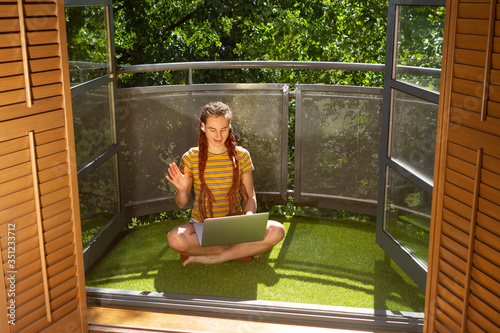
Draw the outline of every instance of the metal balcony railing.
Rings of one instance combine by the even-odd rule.
[[[216,62],[162,63],[116,67],[118,73],[145,73],[169,71],[187,71],[187,85],[158,85],[118,89],[118,106],[124,177],[127,181],[122,184],[127,214],[130,217],[153,213],[176,208],[172,198],[172,188],[165,181],[166,165],[170,162],[178,162],[183,153],[197,144],[197,117],[202,106],[209,101],[220,100],[227,102],[234,111],[235,117],[233,122],[238,142],[250,150],[255,164],[255,185],[260,202],[271,204],[284,204],[291,194],[295,204],[347,210],[375,215],[378,177],[378,161],[383,94],[381,88],[318,84],[254,83],[228,83],[193,84],[193,78],[200,70],[280,69],[384,72],[385,66],[381,64],[281,61],[222,61]],[[106,128],[103,118],[98,116],[109,104],[110,92],[106,89],[113,75],[98,76],[110,69],[100,64],[72,62],[70,67],[74,78],[73,94],[86,101],[85,118],[81,119],[82,124],[100,118],[97,128]],[[439,78],[440,69],[398,66],[398,73]],[[102,142],[107,145],[112,136],[103,132]],[[79,72],[83,78],[80,85]],[[82,158],[83,163],[92,163]],[[89,142],[82,137],[81,142]]]
[[[256,169],[254,173],[256,191],[260,202],[272,204],[284,204],[292,193],[295,204],[355,211],[375,215],[377,202],[378,162],[383,94],[381,88],[314,84],[297,84],[291,92],[288,84],[266,83],[244,84],[193,84],[194,71],[210,69],[303,69],[384,72],[384,65],[352,63],[279,61],[223,61],[209,62],[171,63],[119,66],[118,73],[134,73],[172,71],[188,71],[188,84],[151,86],[119,89],[118,97],[124,161],[125,195],[128,216],[138,216],[177,208],[173,202],[173,189],[165,182],[166,164],[179,161],[182,154],[197,143],[197,117],[202,106],[210,101],[221,100],[229,104],[234,113],[233,125],[238,142],[250,150]],[[439,70],[399,66],[400,70],[409,73],[438,77]],[[293,149],[293,168],[289,168],[289,149]],[[295,134],[289,146],[291,125]],[[289,101],[295,98],[295,105]],[[290,123],[291,118],[295,120],[295,124]]]

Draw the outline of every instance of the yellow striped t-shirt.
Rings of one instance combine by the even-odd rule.
[[[208,154],[204,175],[205,181],[215,199],[212,205],[212,209],[213,217],[220,217],[228,215],[229,211],[229,205],[227,196],[232,183],[233,168],[227,152],[220,154]],[[181,169],[187,167],[189,176],[193,179],[193,183],[195,195],[192,213],[192,217],[197,221],[202,222],[203,220],[198,205],[198,197],[200,193],[200,189],[201,183],[199,177],[198,163],[199,159],[198,157],[199,151],[197,147],[191,149],[183,155],[180,165]],[[242,174],[255,170],[249,153],[245,148],[237,146],[240,168],[240,179]],[[238,207],[238,210],[233,213],[242,214],[242,207]],[[210,212],[206,211],[205,216],[210,217]]]

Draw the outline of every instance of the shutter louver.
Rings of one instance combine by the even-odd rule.
[[[21,32],[25,29],[22,25],[22,19],[20,19],[20,9],[17,3],[0,3],[2,23],[0,29],[0,101],[0,107],[5,105],[12,104],[26,103],[27,90],[26,83],[29,79],[29,75],[27,71],[27,59],[22,55],[26,53],[26,41],[25,36]]]
[[[0,287],[1,332],[58,332],[68,325],[79,331],[86,331],[86,305],[80,228],[79,223],[77,185],[74,161],[74,151],[67,150],[73,146],[73,132],[72,121],[69,85],[64,82],[68,76],[62,70],[67,59],[64,29],[64,5],[53,1],[38,2],[28,0],[21,3],[21,9],[16,1],[0,1],[0,241],[2,264],[1,276],[5,282],[5,289]],[[15,325],[10,325],[4,318],[10,319],[7,306],[11,300],[9,293],[11,273],[15,276]],[[9,261],[9,231],[15,235],[15,266]]]
[[[494,0],[469,2],[452,0],[447,7],[449,14],[448,28],[450,32],[444,59],[443,76],[445,83],[441,92],[440,111],[443,115],[439,129],[442,140],[435,163],[438,174],[434,195],[433,230],[434,234],[429,258],[428,289],[426,304],[426,332],[477,332],[482,331],[491,332],[500,330],[500,114],[500,3]]]

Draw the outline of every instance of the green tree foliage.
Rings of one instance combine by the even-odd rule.
[[[248,60],[278,60],[383,63],[385,52],[387,1],[269,0],[214,0],[197,1],[179,0],[172,1],[158,0],[120,0],[115,2],[115,35],[118,64],[138,64],[172,62]],[[199,82],[268,82],[309,83],[313,82],[381,86],[383,76],[379,73],[355,73],[321,72],[282,70],[249,70],[236,72],[212,71],[197,71],[195,79]],[[181,73],[164,73],[157,75],[149,73],[149,77],[157,83],[185,83],[185,76]]]
[[[80,83],[100,77],[110,71],[108,67],[110,63],[108,48],[108,38],[106,30],[105,11],[104,7],[69,7],[65,9],[68,50],[70,64],[70,79],[73,84]]]
[[[442,50],[444,34],[444,25],[445,7],[403,6],[400,13],[401,18],[400,23],[397,55],[398,53],[397,65],[422,67],[438,69],[441,68]],[[426,75],[415,75],[402,73],[398,73],[398,78],[407,82],[421,86],[432,90],[439,91],[440,82],[440,78],[439,74],[434,76]]]

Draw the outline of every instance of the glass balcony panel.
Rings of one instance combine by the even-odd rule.
[[[436,133],[437,129],[437,121],[438,105],[399,91],[394,90],[394,106],[392,118],[392,130],[390,156],[399,163],[418,174],[431,184],[433,177]]]
[[[430,221],[432,196],[417,186],[395,171],[389,168],[388,170],[387,197],[385,207],[384,230],[392,236],[400,245],[403,249],[419,262],[422,266],[427,267],[429,242]]]
[[[174,194],[175,189],[166,179],[168,164],[174,162],[179,164],[182,156],[189,148],[198,146],[199,130],[198,132],[199,117],[202,107],[211,101],[222,101],[228,104],[233,113],[232,126],[238,146],[242,146],[250,152],[255,168],[253,173],[256,191],[278,193],[283,190],[281,184],[282,179],[281,156],[288,153],[282,150],[282,141],[287,139],[283,134],[283,86],[274,85],[275,89],[258,88],[234,90],[235,84],[225,90],[204,90],[207,85],[201,87],[189,87],[169,86],[119,90],[119,103],[124,175],[124,191],[127,204],[132,204],[163,199]]]
[[[90,162],[109,148],[114,142],[114,132],[112,118],[112,104],[111,83],[77,96],[72,99],[76,150],[77,164],[78,170]]]
[[[440,74],[442,54],[442,47],[444,32],[445,7],[423,6],[398,6],[399,12],[397,43],[396,79],[411,84],[434,91],[439,91],[440,83]]]
[[[68,45],[68,53],[70,69],[70,80],[72,85],[83,83],[107,74],[111,73],[111,69],[109,65],[110,53],[108,39],[108,32],[106,28],[106,24],[107,16],[105,7],[91,6],[93,7],[66,7],[66,25]]]
[[[92,240],[112,219],[119,211],[117,184],[116,165],[116,156],[113,158],[109,159],[91,173],[78,182],[79,190],[80,208],[82,231],[82,239],[84,247],[89,244]]]
[[[175,189],[170,187],[164,177],[167,173],[168,164],[175,162],[178,166],[183,153],[193,146],[197,146],[197,132],[194,114],[191,104],[191,96],[187,93],[160,93],[140,92],[136,90],[119,89],[119,104],[122,145],[123,171],[125,181],[123,185],[126,203],[135,203],[148,200],[173,196]]]
[[[300,169],[300,189],[301,193],[328,195],[348,198],[367,199],[375,201],[377,197],[381,122],[382,106],[382,90],[376,90],[380,93],[359,93],[355,87],[351,92],[329,92],[321,91],[322,87],[317,87],[318,91],[308,91],[302,93],[300,140],[301,140]]]

